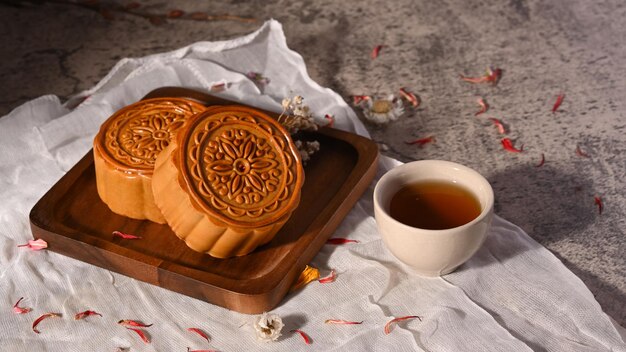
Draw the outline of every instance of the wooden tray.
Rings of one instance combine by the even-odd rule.
[[[306,265],[316,254],[369,185],[376,172],[378,153],[377,145],[370,140],[357,135],[329,128],[323,128],[317,132],[304,135],[305,140],[319,140],[321,148],[305,167],[305,178],[300,205],[289,220],[271,242],[242,257],[226,259],[217,259],[190,249],[166,226],[147,221],[134,220],[112,213],[97,194],[92,150],[88,153],[37,202],[30,214],[33,237],[47,240],[50,250],[149,283],[243,313],[254,314],[270,310],[280,302]],[[151,92],[143,99],[155,97],[189,97],[209,105],[234,103],[199,92],[183,88],[164,87]],[[142,236],[141,240],[124,240],[111,234],[115,230]]]

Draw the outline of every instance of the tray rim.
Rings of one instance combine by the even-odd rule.
[[[356,152],[357,156],[355,165],[333,198],[342,197],[333,209],[330,217],[322,220],[319,214],[303,232],[314,225],[321,225],[311,241],[297,241],[291,252],[297,251],[299,255],[285,255],[282,259],[283,265],[277,265],[264,275],[251,279],[226,277],[159,258],[101,239],[96,235],[80,232],[64,223],[48,225],[40,217],[45,204],[60,201],[73,184],[93,165],[93,154],[91,150],[82,158],[41,197],[32,209],[29,215],[33,236],[47,237],[52,236],[57,240],[73,241],[82,247],[109,255],[118,255],[128,260],[140,269],[144,265],[146,270],[156,270],[157,275],[152,281],[126,274],[99,264],[97,259],[88,260],[51,245],[51,250],[126,276],[207,301],[206,297],[198,297],[183,291],[161,284],[160,278],[162,273],[172,276],[182,276],[182,280],[191,280],[203,285],[209,285],[212,290],[223,291],[227,294],[250,298],[271,296],[279,289],[278,299],[273,305],[278,304],[286,294],[289,287],[305,266],[310,262],[368,187],[376,173],[379,154],[376,143],[364,137],[348,132],[324,127],[315,132],[350,144]],[[162,87],[149,92],[142,100],[167,91],[168,96],[179,97],[184,96],[208,104],[201,97],[211,97],[218,101],[235,104],[245,104],[216,97],[200,91],[179,87]],[[202,278],[218,279],[230,284],[217,286],[214,282],[208,282]],[[59,188],[63,190],[60,196],[52,192]],[[275,117],[276,113],[256,108]],[[116,251],[108,250],[114,245]],[[225,308],[239,310],[229,306]],[[262,281],[263,285],[255,285]],[[90,239],[85,242],[85,236]],[[366,170],[362,173],[356,171]],[[349,207],[344,206],[349,203]]]

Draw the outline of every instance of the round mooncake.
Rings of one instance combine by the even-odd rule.
[[[103,123],[94,140],[93,149],[98,193],[103,202],[115,213],[135,219],[146,219],[163,224],[165,220],[156,206],[152,192],[152,178],[156,157],[170,142],[190,117],[206,108],[201,104],[190,100],[178,98],[155,98],[140,101],[119,110]]]
[[[299,154],[288,132],[272,118],[254,109],[238,106],[211,107],[192,118],[175,139],[157,158],[153,180],[153,191],[156,203],[171,229],[192,249],[219,258],[247,255],[257,247],[270,241],[289,218],[299,202],[304,175]]]

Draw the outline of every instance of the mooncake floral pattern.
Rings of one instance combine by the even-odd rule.
[[[121,110],[111,119],[111,123],[107,129],[104,140],[104,147],[114,160],[123,165],[141,169],[152,169],[159,153],[168,146],[178,130],[183,126],[187,118],[204,109],[202,105],[180,99],[175,100],[163,100],[155,102],[148,101],[134,104],[125,109]]]
[[[295,174],[299,165],[286,133],[272,124],[257,116],[242,112],[216,113],[208,117],[201,123],[193,127],[193,131],[187,140],[188,160],[187,168],[192,182],[206,205],[230,219],[246,222],[257,222],[261,218],[273,215],[280,216],[282,212],[287,210],[286,205],[295,195],[296,179]]]

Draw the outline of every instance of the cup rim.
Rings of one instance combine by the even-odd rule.
[[[451,161],[435,159],[425,159],[410,162],[399,165],[387,171],[377,182],[373,192],[374,208],[379,210],[388,221],[391,221],[402,228],[420,231],[429,234],[440,234],[452,231],[456,232],[472,226],[476,223],[480,222],[491,213],[494,203],[494,194],[492,186],[485,177],[475,170],[464,165]],[[481,213],[471,221],[459,226],[443,229],[426,229],[412,226],[402,223],[391,216],[387,210],[379,203],[380,189],[383,182],[393,176],[392,172],[397,173],[403,168],[409,167],[405,165],[413,165],[419,163],[439,163],[443,164],[447,167],[454,167],[462,169],[476,175],[481,182],[486,186],[487,196],[485,207],[481,209]],[[475,196],[476,194],[472,192]]]

